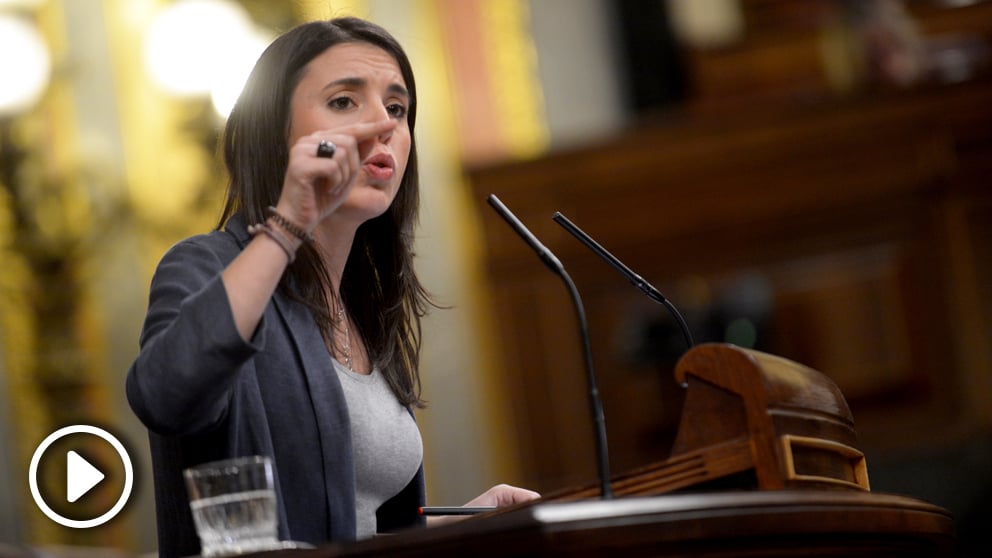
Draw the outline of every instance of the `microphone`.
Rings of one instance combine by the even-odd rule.
[[[557,257],[534,236],[493,193],[486,200],[496,211],[538,255],[543,262],[565,282],[571,296],[578,320],[580,337],[583,344],[590,410],[592,414],[602,499],[613,499],[613,492],[610,483],[609,462],[604,415],[593,368],[591,348],[585,311],[576,286]]]
[[[653,300],[665,306],[676,320],[681,330],[688,349],[692,348],[694,344],[692,337],[686,322],[675,306],[654,287],[624,264],[583,231],[560,212],[556,212],[551,218],[598,255],[604,259],[622,274],[636,287]]]

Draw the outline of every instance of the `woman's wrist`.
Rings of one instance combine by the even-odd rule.
[[[304,241],[285,228],[277,219],[269,218],[266,222],[270,228],[277,231],[284,236],[291,247],[294,253],[304,244]]]
[[[280,227],[286,233],[290,236],[300,241],[300,243],[313,241],[313,237],[310,232],[311,227],[306,226],[305,224],[297,221],[291,213],[277,208],[273,206],[269,206],[266,211],[268,217],[267,221]]]
[[[287,265],[294,263],[296,253],[302,241],[296,238],[283,229],[275,220],[271,218],[261,223],[248,226],[248,232],[253,236],[260,236],[265,237],[276,244],[285,254],[287,258]]]

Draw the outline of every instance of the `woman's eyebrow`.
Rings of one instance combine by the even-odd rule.
[[[408,91],[404,86],[396,83],[390,85],[387,89],[387,91],[395,95],[401,96],[406,99],[410,99],[410,95]]]
[[[357,87],[361,87],[365,86],[367,82],[364,78],[354,77],[344,77],[327,83],[322,89],[322,91],[338,86]]]
[[[355,77],[344,77],[330,82],[323,87],[321,91],[325,91],[331,88],[341,86],[356,88],[360,88],[366,86],[368,82],[365,78]],[[410,96],[408,90],[402,85],[398,83],[393,83],[387,87],[387,92],[409,99]]]

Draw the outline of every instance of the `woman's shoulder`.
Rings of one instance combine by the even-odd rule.
[[[173,245],[164,255],[163,260],[211,257],[211,256],[222,260],[232,258],[241,250],[241,246],[233,235],[226,231],[215,230],[208,233],[199,234],[182,239]]]
[[[191,236],[178,241],[168,249],[160,259],[155,272],[155,278],[165,280],[181,277],[199,277],[204,280],[216,274],[236,258],[250,238],[245,230],[240,235],[237,227],[228,226],[221,230],[216,230]]]
[[[225,228],[195,235],[182,239],[173,245],[163,257],[163,261],[197,259],[215,259],[225,264],[231,260],[243,249],[244,245],[250,237],[239,222],[232,222]]]

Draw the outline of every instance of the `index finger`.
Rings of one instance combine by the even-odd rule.
[[[397,126],[397,121],[390,119],[380,121],[359,123],[347,126],[332,131],[333,133],[350,135],[354,137],[356,141],[361,141],[366,140],[393,129]]]

